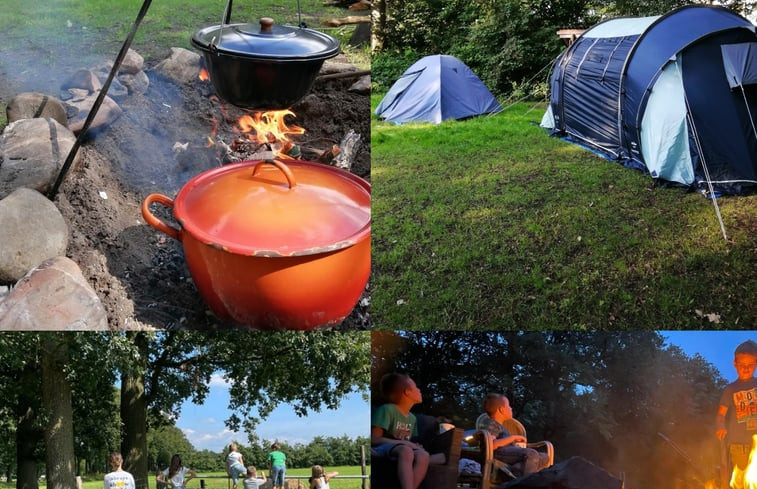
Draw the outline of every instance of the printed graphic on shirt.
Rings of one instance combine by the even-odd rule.
[[[733,398],[735,409],[735,416],[738,423],[743,423],[746,430],[757,431],[757,388],[738,391],[733,394]]]
[[[397,420],[392,431],[392,437],[399,440],[410,440],[412,433],[412,423],[404,422]]]

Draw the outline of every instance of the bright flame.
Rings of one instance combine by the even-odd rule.
[[[272,150],[280,157],[287,157],[294,144],[289,136],[297,136],[305,133],[305,129],[295,125],[288,126],[284,120],[286,116],[294,116],[295,114],[289,110],[281,110],[277,111],[255,112],[244,115],[239,119],[234,131],[243,134],[248,140],[261,145],[270,145]]]
[[[747,467],[743,471],[736,466],[735,465],[730,483],[730,487],[736,489],[757,489],[757,456],[755,456],[755,448],[757,445],[757,435],[752,435],[752,447],[749,455]]]
[[[201,81],[207,81],[211,78],[210,77],[208,70],[205,68],[201,68],[198,77]]]

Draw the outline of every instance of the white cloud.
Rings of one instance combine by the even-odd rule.
[[[223,374],[219,373],[212,374],[210,379],[209,386],[214,387],[219,387],[227,389],[230,385],[229,381],[225,378]]]

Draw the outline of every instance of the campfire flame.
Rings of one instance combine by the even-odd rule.
[[[757,489],[757,455],[755,454],[757,446],[757,435],[753,435],[752,440],[752,447],[749,454],[747,467],[743,470],[734,464],[734,466],[729,484],[729,487],[733,489]],[[706,489],[710,489],[708,486]]]
[[[207,69],[203,67],[200,71],[198,77],[200,81],[206,81],[210,80],[210,76],[208,71]]]
[[[298,136],[305,133],[305,129],[295,125],[287,125],[284,117],[296,115],[290,110],[280,110],[276,111],[253,112],[240,117],[234,130],[249,141],[255,144],[268,147],[280,158],[292,158],[291,154],[294,144],[290,136]]]

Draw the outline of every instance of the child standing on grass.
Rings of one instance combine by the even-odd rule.
[[[331,472],[324,472],[323,466],[317,465],[313,465],[311,474],[310,483],[310,489],[329,489],[329,480],[339,474],[335,471]]]
[[[182,459],[178,454],[174,454],[171,459],[169,467],[157,475],[158,481],[168,484],[172,489],[185,489],[187,483],[197,476],[196,475],[195,471],[189,468],[183,466]]]
[[[243,481],[243,489],[259,489],[266,481],[265,474],[261,473],[262,478],[258,478],[257,472],[255,466],[249,466],[246,473],[246,477]]]
[[[757,433],[757,381],[754,377],[755,368],[757,368],[757,343],[751,340],[747,340],[736,347],[734,354],[734,365],[738,377],[736,381],[726,386],[721,397],[716,418],[716,435],[719,440],[726,442],[730,463],[733,467],[734,476],[731,487],[735,489],[744,489],[744,472],[747,466],[753,438]]]
[[[286,463],[286,456],[280,449],[280,445],[276,442],[274,442],[271,447],[271,451],[268,456],[269,466],[269,474],[272,481],[272,489],[284,489],[284,483]]]
[[[134,480],[132,475],[122,469],[123,458],[119,452],[114,452],[110,454],[109,463],[113,471],[105,475],[104,480],[104,489],[134,489],[136,488]]]

